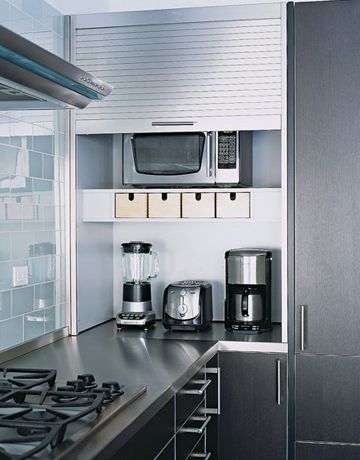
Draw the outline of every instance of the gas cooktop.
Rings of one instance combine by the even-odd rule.
[[[0,460],[11,459],[23,460],[42,457],[51,454],[55,449],[64,452],[63,445],[68,449],[79,441],[87,438],[100,422],[103,423],[112,415],[125,407],[146,391],[146,387],[131,388],[131,391],[117,382],[104,382],[99,386],[92,374],[80,374],[73,380],[68,380],[65,384],[56,382],[57,370],[45,369],[0,368]]]

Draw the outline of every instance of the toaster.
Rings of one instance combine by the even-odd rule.
[[[207,327],[211,323],[213,315],[212,304],[212,288],[211,284],[205,281],[200,281],[186,280],[173,283],[167,286],[164,292],[163,303],[163,324],[166,329],[175,330],[190,330],[199,331]]]

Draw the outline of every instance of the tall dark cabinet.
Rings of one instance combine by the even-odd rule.
[[[290,177],[289,184],[294,180],[294,232],[289,236],[294,248],[290,255],[290,278],[294,280],[293,314],[289,332],[294,332],[295,358],[290,360],[290,394],[295,402],[289,412],[295,411],[296,434],[290,435],[290,459],[296,454],[296,460],[343,459],[359,459],[360,448],[346,443],[360,443],[360,409],[359,405],[360,357],[360,204],[358,189],[360,182],[360,2],[353,0],[295,4],[295,8],[289,7],[289,23],[293,25],[293,35],[289,35],[289,74],[294,73],[294,84],[289,85],[289,120],[289,146],[294,148],[294,178]]]
[[[350,0],[295,4],[295,101],[296,113],[295,136],[295,260],[296,350],[317,353],[348,355],[360,353],[360,262],[360,203],[359,196],[360,174],[360,2]]]

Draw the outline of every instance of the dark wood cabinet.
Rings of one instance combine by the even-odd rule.
[[[360,357],[349,357],[306,355],[298,354],[296,360],[296,441],[315,441],[349,443],[360,443],[360,425],[359,421],[360,407]]]
[[[219,458],[229,460],[286,460],[286,403],[287,399],[286,380],[286,355],[282,354],[229,352],[220,352],[221,392],[219,426]]]
[[[360,447],[358,446],[338,445],[322,444],[296,443],[296,460],[360,460]]]
[[[360,266],[359,259],[360,237],[360,201],[357,196],[360,183],[360,139],[359,118],[360,96],[360,1],[343,1],[296,3],[294,20],[295,70],[295,282],[295,302],[296,350],[317,353],[347,355],[360,354],[360,310],[359,306],[360,290]],[[301,319],[300,305],[305,305],[305,313]],[[305,339],[302,348],[301,335]]]
[[[294,290],[295,358],[290,357],[290,392],[290,415],[295,414],[295,424],[289,417],[290,429],[289,459],[312,460],[359,459],[359,448],[345,443],[360,443],[360,356],[360,320],[360,267],[358,256],[360,245],[360,201],[357,197],[357,189],[360,182],[360,139],[359,118],[360,96],[359,88],[360,74],[360,1],[342,1],[299,3],[289,7],[289,24],[294,26],[288,38],[289,48],[289,102],[289,146],[294,145],[294,176],[289,176],[289,185],[294,180],[294,229],[290,228],[290,244],[294,235],[294,251],[290,250],[290,268],[294,257]],[[292,63],[295,77],[292,82]]]

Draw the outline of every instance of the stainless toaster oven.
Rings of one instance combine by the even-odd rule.
[[[212,304],[212,287],[210,283],[203,281],[186,280],[170,284],[165,290],[163,302],[163,324],[165,328],[173,330],[179,329],[184,330],[201,330],[205,328],[211,323],[213,315]]]

